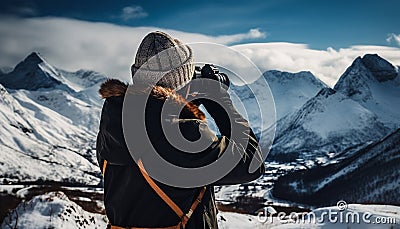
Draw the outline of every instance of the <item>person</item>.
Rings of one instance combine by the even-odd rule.
[[[149,59],[162,51],[172,47],[181,46],[172,56],[178,56],[183,64],[161,78],[154,87],[147,88],[150,92],[146,102],[146,129],[153,146],[161,156],[171,163],[185,167],[197,167],[214,162],[224,154],[240,153],[241,158],[238,164],[227,174],[220,179],[203,187],[184,188],[168,185],[151,178],[146,174],[146,170],[134,161],[129,151],[123,134],[122,119],[122,110],[125,94],[129,85],[115,79],[109,79],[101,85],[99,92],[104,101],[96,146],[98,163],[104,177],[104,202],[110,228],[217,228],[217,210],[214,193],[214,186],[245,183],[256,179],[264,173],[264,163],[252,173],[248,172],[252,157],[261,157],[260,149],[256,138],[247,121],[240,115],[232,104],[229,94],[222,90],[215,92],[224,104],[223,108],[213,101],[205,99],[199,100],[214,120],[221,134],[217,137],[214,133],[208,130],[204,114],[199,108],[199,103],[187,101],[184,96],[190,90],[186,86],[192,79],[194,72],[193,53],[189,46],[184,45],[164,32],[156,31],[145,36],[138,49],[132,69],[133,84],[146,85],[146,77],[138,76],[137,71]],[[180,130],[185,138],[195,141],[198,137],[199,133],[209,135],[213,143],[202,153],[185,153],[170,144],[163,134],[160,120],[162,105],[168,101],[172,104],[183,107],[176,122],[170,125],[179,125]],[[232,128],[243,130],[238,134],[249,139],[246,147],[235,147],[236,152],[227,152],[230,144],[234,144],[230,138]],[[172,205],[161,196],[159,192],[164,193],[182,213],[193,211],[190,215],[178,216]],[[140,95],[146,89],[136,91]],[[228,121],[233,118],[233,122]]]

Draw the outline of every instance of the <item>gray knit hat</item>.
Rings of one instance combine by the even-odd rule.
[[[183,44],[178,40],[173,38],[164,32],[156,31],[149,34],[143,39],[137,51],[134,64],[131,67],[131,71],[134,83],[153,83],[156,85],[174,89],[179,89],[191,80],[194,72],[193,54],[189,46]]]

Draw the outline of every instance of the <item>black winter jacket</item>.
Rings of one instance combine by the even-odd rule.
[[[105,159],[108,163],[104,176],[104,199],[107,217],[112,225],[126,227],[164,227],[176,225],[180,220],[173,210],[156,194],[143,177],[137,165],[132,158],[128,150],[124,139],[122,127],[122,108],[127,85],[117,80],[109,80],[102,84],[99,92],[105,100],[102,111],[99,131],[96,146],[98,162],[101,170]],[[218,228],[216,216],[217,212],[214,195],[214,185],[225,185],[249,182],[259,177],[264,171],[264,165],[253,173],[248,172],[249,165],[254,156],[261,160],[261,154],[258,147],[258,143],[248,123],[236,110],[232,105],[228,93],[224,99],[228,108],[225,112],[217,105],[211,102],[203,104],[215,121],[221,133],[222,137],[211,136],[215,139],[213,144],[204,152],[194,154],[182,152],[170,145],[164,136],[159,139],[161,125],[160,120],[161,108],[167,97],[173,99],[176,104],[186,104],[179,118],[180,129],[187,140],[195,138],[201,130],[199,126],[204,123],[204,115],[196,105],[187,102],[180,96],[171,90],[159,87],[154,87],[147,102],[146,111],[146,126],[150,139],[154,136],[158,136],[154,146],[159,154],[168,161],[182,167],[196,167],[212,163],[220,157],[227,147],[231,128],[228,120],[227,111],[234,119],[233,125],[238,125],[239,129],[246,130],[250,137],[247,147],[236,147],[237,152],[228,153],[240,153],[243,158],[233,170],[223,178],[208,186],[202,201],[195,210],[186,227],[190,229],[207,228]],[[185,213],[198,196],[200,188],[179,188],[166,185],[156,181],[159,186]],[[209,130],[206,134],[212,134]]]

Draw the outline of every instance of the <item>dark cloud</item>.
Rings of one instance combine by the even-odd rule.
[[[5,0],[0,2],[0,14],[7,14],[17,16],[35,16],[39,15],[39,10],[36,4],[32,1],[27,1],[17,0],[13,1]]]

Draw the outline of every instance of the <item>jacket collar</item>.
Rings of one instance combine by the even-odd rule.
[[[132,92],[134,94],[147,94],[151,89],[150,96],[158,100],[164,101],[168,98],[173,104],[184,107],[181,114],[185,119],[196,119],[205,120],[205,116],[203,112],[199,109],[197,105],[187,101],[180,95],[174,90],[166,88],[159,86],[149,87],[143,86],[135,87],[135,91]],[[99,91],[101,98],[106,99],[112,97],[125,96],[129,85],[128,84],[116,79],[109,79],[101,84]]]

